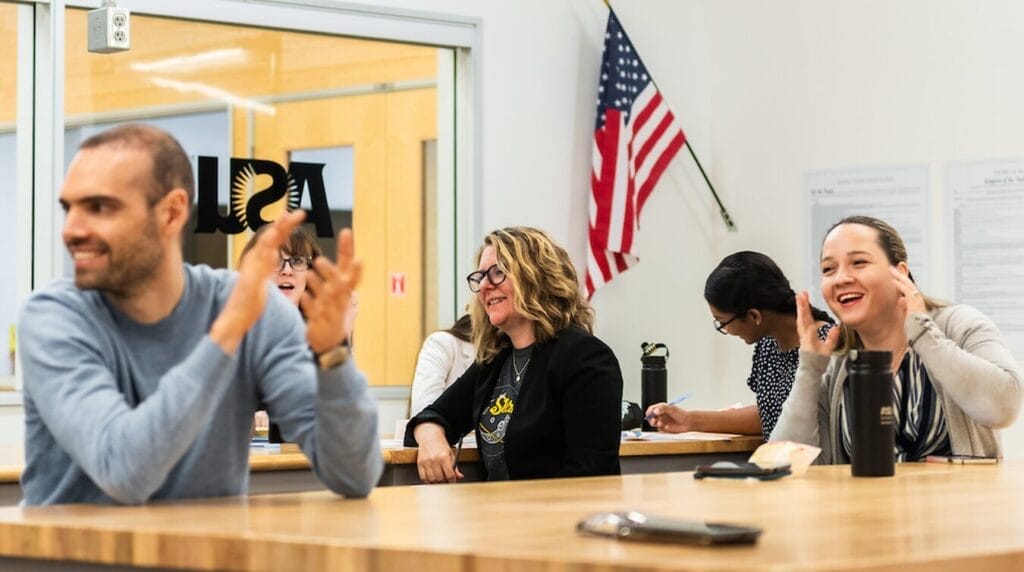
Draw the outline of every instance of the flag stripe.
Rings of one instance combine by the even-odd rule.
[[[650,137],[641,144],[639,151],[635,151],[634,160],[634,165],[635,173],[639,171],[644,164],[647,157],[655,147],[657,145],[662,143],[667,139],[665,136],[674,125],[674,119],[671,113],[665,108],[665,113],[661,114],[661,118]]]
[[[617,161],[620,121],[616,120],[619,112],[609,109],[608,116],[616,115],[615,119],[607,122],[600,135],[602,139],[599,143],[602,149],[602,170],[597,182],[597,186],[593,187],[593,197],[598,206],[596,222],[591,232],[591,239],[596,241],[597,246],[607,249],[611,211],[609,207],[613,201],[616,165]],[[609,140],[615,144],[609,145]]]
[[[641,210],[643,207],[668,164],[685,142],[685,137],[681,129],[668,145],[665,152],[661,154],[651,172],[651,175],[640,189],[638,201],[639,207]]]
[[[650,155],[651,159],[645,161],[641,164],[636,165],[635,178],[642,182],[637,185],[641,187],[645,185],[647,180],[651,175],[652,170],[654,166],[668,147],[673,137],[680,134],[681,130],[677,129],[671,130],[666,129],[664,133],[656,139],[652,140],[651,150],[645,156]]]
[[[631,182],[629,168],[630,161],[629,138],[620,136],[616,142],[615,169],[614,183],[610,208],[611,213],[609,223],[608,239],[606,248],[614,252],[622,249],[623,234],[632,221],[631,215],[633,198],[630,186]],[[629,134],[628,126],[620,125],[619,133]],[[626,197],[620,197],[624,192]],[[621,114],[618,119],[623,120]]]
[[[599,284],[603,284],[610,280],[612,276],[610,267],[607,262],[607,249],[599,248],[592,244],[591,246],[590,259],[588,265],[588,273],[595,274],[600,280]]]
[[[663,99],[661,95],[651,83],[649,83],[635,102],[633,107],[640,110],[633,124],[634,135],[644,128],[654,111],[661,106]]]
[[[635,179],[631,177],[627,180],[626,198],[625,202],[626,208],[626,219],[623,223],[622,234],[622,238],[619,244],[619,251],[624,252],[631,252],[636,224],[637,218],[634,207],[636,196]]]

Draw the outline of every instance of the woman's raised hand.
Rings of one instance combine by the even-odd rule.
[[[832,328],[828,333],[826,340],[822,341],[819,336],[817,323],[811,311],[809,296],[806,291],[802,291],[796,295],[796,305],[797,313],[796,322],[800,343],[800,350],[812,352],[825,356],[830,356],[836,347],[839,337],[839,327]]]
[[[908,275],[903,273],[896,267],[891,267],[890,270],[895,284],[902,294],[902,298],[898,302],[898,306],[903,312],[904,319],[912,313],[923,313],[927,311],[926,305],[923,296],[914,283],[910,279]]]
[[[361,276],[361,261],[355,257],[353,236],[350,229],[343,229],[337,236],[337,262],[331,262],[327,257],[318,257],[313,264],[315,271],[307,274],[307,288],[300,301],[300,305],[306,318],[306,335],[310,348],[316,353],[327,351],[346,341],[351,331],[347,317],[354,309],[351,301]]]
[[[291,233],[304,219],[304,211],[299,210],[285,213],[271,224],[271,228],[260,236],[251,251],[241,260],[237,278],[228,299],[217,318],[212,325],[209,333],[211,340],[220,346],[225,353],[233,354],[248,331],[262,315],[269,291],[268,281],[280,265],[281,249]]]

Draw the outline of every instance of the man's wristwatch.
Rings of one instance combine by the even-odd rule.
[[[330,350],[319,354],[314,353],[315,359],[318,365],[321,370],[329,370],[344,364],[348,359],[351,351],[347,345],[340,345]]]

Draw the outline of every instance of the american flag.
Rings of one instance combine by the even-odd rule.
[[[585,286],[588,299],[596,289],[638,262],[633,247],[641,210],[667,165],[686,141],[684,133],[658,91],[642,61],[621,26],[614,12],[610,12],[606,31],[597,106],[589,212],[589,251]]]

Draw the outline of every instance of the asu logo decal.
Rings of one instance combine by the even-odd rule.
[[[286,208],[289,212],[300,207],[303,191],[308,191],[311,208],[306,211],[306,221],[314,223],[318,237],[329,238],[334,236],[323,178],[324,164],[292,162],[287,170],[278,163],[268,160],[230,158],[230,173],[231,187],[227,214],[221,214],[218,205],[217,157],[198,156],[197,218],[196,233],[211,233],[238,234],[248,229],[254,231],[271,221],[264,220],[260,214],[263,208],[287,197]],[[270,176],[271,184],[263,189],[254,188],[259,175]]]

